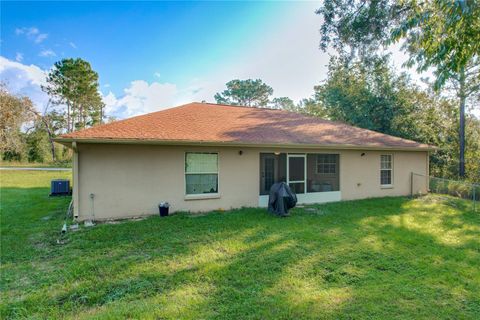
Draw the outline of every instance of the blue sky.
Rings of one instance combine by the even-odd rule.
[[[49,99],[39,88],[45,81],[45,75],[55,61],[68,57],[80,57],[88,61],[99,74],[101,93],[106,104],[106,114],[121,118],[159,110],[193,101],[214,101],[214,94],[225,89],[225,83],[233,79],[259,78],[274,88],[274,97],[287,96],[296,101],[313,95],[313,87],[326,77],[328,55],[318,49],[321,18],[314,13],[321,2],[90,2],[9,2],[1,1],[0,77],[12,93],[28,95],[41,111]],[[394,58],[399,66],[404,57],[396,51]]]
[[[232,79],[260,78],[273,87],[275,96],[288,96],[295,100],[310,96],[313,92],[313,86],[324,78],[328,56],[318,49],[320,17],[314,14],[319,2],[7,2],[1,1],[1,56],[0,75],[13,92],[32,96],[39,109],[47,102],[39,87],[44,82],[44,75],[51,67],[54,62],[66,57],[80,57],[90,62],[100,77],[100,89],[107,105],[107,112],[121,118],[173,106],[182,103],[201,100],[214,101],[213,97],[216,92],[223,90],[226,82]]]
[[[149,3],[104,2],[100,3],[82,2],[78,3],[44,2],[37,3],[12,2],[2,4],[2,55],[14,60],[18,53],[23,56],[22,63],[37,65],[43,69],[48,69],[54,61],[64,57],[81,57],[91,62],[94,69],[99,72],[102,85],[109,84],[116,95],[134,79],[143,79],[147,81],[157,81],[160,77],[164,82],[185,83],[193,78],[207,74],[223,63],[248,49],[248,45],[263,38],[262,29],[284,14],[291,4],[255,3],[186,3],[182,2],[168,3],[163,2]],[[45,40],[28,34],[32,28],[39,29],[36,35],[45,34]]]

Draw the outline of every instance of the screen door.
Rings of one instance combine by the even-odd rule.
[[[306,162],[306,155],[299,155],[289,154],[288,157],[288,175],[287,173],[288,181],[287,181],[292,191],[298,194],[301,193],[305,193]]]

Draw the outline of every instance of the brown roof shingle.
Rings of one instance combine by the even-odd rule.
[[[63,135],[57,141],[83,140],[120,141],[138,141],[210,143],[271,145],[291,145],[360,147],[398,149],[432,149],[432,146],[340,123],[282,110],[232,106],[204,103],[192,103],[181,106],[143,115]]]

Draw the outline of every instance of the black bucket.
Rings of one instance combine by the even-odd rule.
[[[169,215],[169,205],[167,204],[160,204],[159,207],[159,212],[161,217],[164,217]]]

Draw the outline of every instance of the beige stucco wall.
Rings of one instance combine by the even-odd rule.
[[[254,207],[258,205],[259,193],[259,152],[281,152],[302,153],[325,152],[340,154],[340,190],[345,200],[373,197],[404,195],[410,194],[410,171],[427,174],[428,154],[424,152],[388,152],[394,156],[394,186],[390,189],[381,189],[380,184],[380,155],[387,152],[373,151],[337,150],[313,150],[227,147],[196,147],[180,146],[101,144],[77,144],[78,159],[74,165],[74,189],[75,213],[79,220],[121,218],[154,214],[158,214],[158,202],[167,201],[171,204],[171,212],[180,211],[203,211],[235,208],[245,206]],[[185,199],[184,154],[191,151],[219,152],[219,198],[212,199],[192,200]],[[416,188],[426,188],[417,183]],[[362,158],[361,152],[366,152]]]
[[[349,200],[374,197],[410,195],[410,190],[411,172],[427,175],[428,169],[428,152],[408,152],[402,151],[394,152],[380,151],[345,151],[341,153],[340,168],[340,185],[343,200]],[[388,188],[382,188],[380,185],[380,154],[393,154],[393,186]],[[426,180],[422,181],[416,180],[414,184],[414,193],[422,192],[426,192]],[[365,152],[365,156],[360,155]]]

